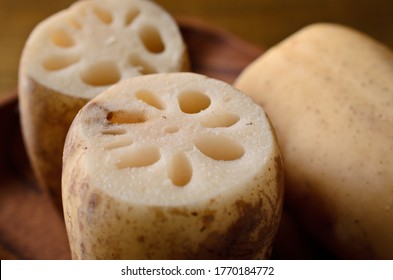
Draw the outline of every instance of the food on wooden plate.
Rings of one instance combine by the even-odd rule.
[[[24,138],[31,162],[39,183],[49,190],[60,208],[61,206],[60,186],[61,178],[61,156],[66,133],[73,118],[84,104],[110,86],[125,78],[159,72],[174,72],[188,70],[187,51],[176,22],[167,12],[153,2],[136,0],[103,0],[95,1],[86,0],[77,2],[68,8],[50,17],[39,24],[33,31],[27,41],[21,58],[19,78],[19,92],[21,120]]]
[[[285,171],[287,202],[296,218],[302,222],[310,232],[328,248],[342,258],[393,259],[393,88],[393,53],[389,48],[362,33],[344,26],[320,23],[306,27],[267,52],[245,69],[235,83],[236,87],[245,92],[264,108],[270,118],[275,129],[282,154]]]
[[[72,124],[66,139],[64,152],[62,186],[64,214],[73,259],[191,259],[195,258],[222,259],[266,258],[270,254],[272,242],[280,221],[283,197],[283,173],[279,151],[271,126],[263,110],[248,97],[224,82],[194,73],[174,73],[140,76],[120,82],[89,102],[79,113]]]

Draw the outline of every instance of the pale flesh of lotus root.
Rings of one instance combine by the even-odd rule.
[[[62,186],[65,221],[73,259],[154,259],[223,258],[268,258],[281,215],[283,195],[283,174],[280,155],[273,131],[263,110],[248,97],[224,82],[191,73],[173,73],[142,76],[123,81],[89,102],[76,117],[68,133],[64,150]]]
[[[19,87],[22,128],[29,156],[40,184],[49,189],[56,200],[60,203],[61,153],[63,148],[65,135],[73,118],[81,107],[89,100],[120,80],[135,76],[159,72],[175,72],[188,70],[188,60],[186,48],[176,23],[168,13],[151,1],[129,0],[106,0],[92,1],[86,0],[77,2],[67,9],[53,15],[42,22],[33,30],[25,45],[20,64]]]

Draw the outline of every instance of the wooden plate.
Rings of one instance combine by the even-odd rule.
[[[17,94],[16,90],[0,100],[0,235],[0,259],[70,259],[70,254],[64,224],[61,217],[55,209],[46,193],[39,188],[32,174],[22,141],[19,122]],[[243,68],[262,53],[262,49],[247,42],[219,28],[211,26],[196,19],[184,18],[177,18],[183,35],[189,49],[193,71],[232,83]]]

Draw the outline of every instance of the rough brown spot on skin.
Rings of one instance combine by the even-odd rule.
[[[82,183],[77,191],[79,195],[79,196],[81,199],[85,199],[88,192],[89,186],[87,182],[88,181],[87,179],[83,181],[85,181],[85,183]]]
[[[106,211],[110,211],[111,207],[111,203],[106,203],[105,205],[105,209]]]
[[[284,199],[285,192],[284,187],[284,180],[285,182],[284,175],[284,169],[282,159],[280,156],[276,156],[274,160],[275,161],[276,175],[275,179],[277,184],[277,186],[279,186],[278,200],[281,201]]]
[[[169,213],[175,215],[187,217],[189,216],[189,212],[183,209],[179,208],[173,208],[169,210]]]
[[[257,204],[253,205],[240,200],[239,199],[236,203],[240,216],[237,222],[233,225],[231,230],[234,237],[234,242],[230,252],[231,258],[237,258],[244,259],[253,258],[266,244],[271,242],[275,232],[275,223],[268,223],[261,227],[262,220],[270,221],[271,218],[267,212],[260,209],[264,209],[262,199]],[[256,238],[254,239],[251,233],[255,233]]]
[[[63,160],[64,162],[68,162],[68,159],[74,155],[77,150],[76,148],[78,144],[77,141],[74,140],[75,138],[73,134],[69,134],[69,138],[67,143],[64,147],[63,152]]]
[[[266,244],[271,242],[274,235],[275,224],[268,224],[262,227],[260,226],[262,221],[267,218],[265,213],[262,212],[263,206],[261,200],[255,205],[239,200],[235,203],[240,217],[223,233],[217,232],[210,233],[204,243],[201,244],[198,251],[187,257],[198,259],[251,259],[260,252],[260,251]]]
[[[89,115],[86,116],[88,117],[85,117],[85,124],[89,125],[94,124],[101,124],[102,126],[106,126],[112,123],[108,122],[108,121],[106,117],[109,112],[110,111],[98,103],[97,102],[96,102],[89,103],[88,108],[88,109],[85,110],[92,111],[102,111],[102,113],[98,114],[93,114],[93,117],[89,117]]]
[[[144,243],[145,241],[145,237],[143,236],[139,236],[137,239],[138,242],[140,243]]]
[[[205,212],[205,214],[200,218],[202,218],[203,228],[207,228],[213,223],[215,219],[216,211],[212,210],[209,210]]]
[[[68,193],[70,197],[74,197],[78,195],[82,197],[85,194],[88,187],[87,183],[88,181],[86,177],[82,177],[82,172],[81,174],[80,168],[75,168],[75,167],[71,169],[70,179],[70,183],[68,186]],[[76,160],[75,158],[75,162],[78,162],[77,158]]]
[[[94,216],[95,211],[101,202],[102,199],[101,196],[95,193],[94,193],[92,194],[91,194],[88,201],[87,210],[87,221],[89,224],[93,222]]]
[[[113,260],[117,260],[121,259],[121,252],[115,252],[111,254],[111,258],[109,258]]]
[[[281,157],[277,156],[274,158],[274,160],[276,169],[278,170],[282,170],[282,164]]]
[[[152,208],[152,210],[154,213],[156,217],[157,221],[162,222],[166,222],[168,219],[163,210],[159,208]]]
[[[81,197],[84,194],[87,187],[87,179],[86,177],[82,177],[81,169],[74,166],[73,166],[67,175],[68,177],[69,182],[67,186],[66,198],[71,199],[72,199],[77,196]],[[69,160],[72,162],[78,162],[80,157],[80,153],[79,155],[74,155],[74,152],[69,152],[68,155],[70,158]],[[74,144],[72,145],[68,145],[73,149],[78,149],[78,145]],[[64,162],[68,162],[67,161],[66,157]]]
[[[76,193],[76,184],[74,176],[69,176],[71,177],[71,181],[69,185],[68,186],[68,198],[73,197],[75,197]]]
[[[275,166],[276,172],[276,181],[279,187],[280,186],[283,184],[284,180],[284,170],[282,160],[280,156],[276,156],[274,159]]]

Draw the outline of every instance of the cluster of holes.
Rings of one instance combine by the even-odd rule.
[[[244,155],[245,151],[242,145],[229,137],[221,135],[209,134],[198,135],[194,140],[194,145],[204,155],[214,160],[221,161],[231,161],[239,159]],[[120,155],[116,166],[120,169],[150,166],[160,160],[161,156],[159,147],[150,145],[146,146],[133,146],[133,141],[128,137],[121,136],[114,139],[106,148],[110,150],[131,146],[128,151]],[[192,165],[187,155],[183,151],[179,151],[172,156],[167,167],[168,176],[174,185],[179,186],[185,186],[190,182],[193,174]],[[208,108],[211,104],[211,100],[207,95],[202,92],[196,91],[185,91],[178,96],[178,102],[180,110],[187,114],[196,114]],[[106,117],[109,123],[117,125],[128,124],[136,124],[148,121],[146,114],[144,112],[119,110],[108,113]],[[240,117],[233,113],[223,112],[225,113],[210,113],[201,118],[201,125],[208,128],[231,127],[239,121]],[[158,110],[165,110],[165,105],[161,98],[154,93],[148,90],[140,90],[135,93],[135,97],[149,106],[153,107]],[[118,127],[101,131],[105,135],[121,135],[126,134],[126,130],[122,129]],[[163,131],[170,134],[178,132],[180,128],[176,125],[163,126]]]
[[[121,74],[119,68],[114,62],[108,61],[98,62],[89,66],[81,72],[80,76],[82,81],[89,86],[107,86],[117,83],[121,78]],[[140,41],[146,50],[153,54],[159,54],[165,51],[165,45],[158,29],[152,25],[146,24],[139,29],[138,34]],[[55,55],[47,57],[41,65],[48,71],[58,71],[66,68],[79,62],[81,58],[80,55],[70,55],[66,53],[62,55]],[[59,48],[66,49],[74,47],[77,43],[71,34],[65,28],[57,28],[50,36],[51,43]],[[157,73],[157,69],[137,55],[134,54],[129,56],[129,65],[135,68],[142,75]],[[97,5],[92,8],[92,13],[99,21],[105,25],[111,25],[114,19],[110,11]],[[125,13],[124,22],[125,28],[132,24],[140,14],[140,10],[134,6]],[[70,17],[65,20],[68,25],[77,30],[81,30],[83,27],[76,17]],[[87,11],[83,11],[80,16],[85,16]]]

